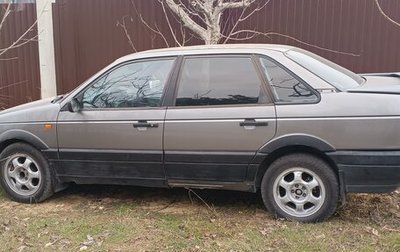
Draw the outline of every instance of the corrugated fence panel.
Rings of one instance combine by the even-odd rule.
[[[37,42],[33,41],[21,47],[12,50],[0,56],[0,109],[14,106],[31,101],[36,100],[40,98],[40,81],[38,47]],[[10,45],[34,23],[36,19],[36,9],[35,4],[19,4],[12,6],[13,11],[7,19],[0,33],[0,48],[4,48]],[[26,38],[30,38],[38,34],[36,29],[28,34]],[[0,4],[0,7],[4,13],[3,8],[7,6],[6,4]]]
[[[379,72],[400,71],[400,28],[391,23],[380,14],[373,0],[271,0],[266,7],[239,26],[244,29],[255,29],[264,32],[276,32],[293,38],[277,35],[267,37],[257,36],[246,43],[279,43],[297,46],[314,52],[356,72]],[[58,0],[54,6],[58,89],[60,93],[67,92],[115,59],[132,51],[123,29],[116,24],[125,18],[126,25],[135,46],[138,51],[166,46],[161,37],[155,37],[143,24],[129,0]],[[157,24],[159,29],[165,34],[168,41],[173,45],[173,40],[168,29],[163,12],[157,0],[133,0],[139,13],[151,26]],[[394,19],[400,21],[400,0],[380,0],[383,9]],[[233,12],[223,17],[228,18],[237,17],[238,13]],[[192,40],[189,44],[199,44],[199,40]],[[230,23],[230,19],[223,22]]]
[[[58,0],[53,7],[54,13],[56,65],[57,71],[57,80],[59,93],[67,92],[99,70],[121,56],[134,52],[129,44],[123,28],[117,25],[125,20],[126,25],[137,51],[142,51],[147,49],[164,47],[166,46],[161,37],[154,38],[151,32],[142,24],[134,9],[130,0]],[[142,13],[144,18],[151,24],[157,23],[163,31],[167,31],[168,27],[163,19],[164,15],[162,9],[155,5],[157,1],[135,1],[137,9]],[[165,32],[167,40],[172,44],[173,39],[168,32]]]
[[[250,42],[269,43],[282,43],[301,47],[314,52],[356,72],[377,72],[400,71],[400,27],[396,26],[385,19],[379,12],[374,1],[360,0],[272,0],[265,9],[254,15],[248,23],[257,22],[257,30],[265,32],[272,31],[293,37],[305,43],[301,43],[278,35],[273,35],[269,38],[261,37],[255,38]],[[383,9],[394,19],[400,21],[400,0],[380,0]],[[354,56],[342,53],[344,52],[360,56]],[[318,46],[329,50],[317,49]],[[328,51],[333,50],[338,52]]]

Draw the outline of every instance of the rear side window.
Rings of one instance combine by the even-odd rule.
[[[266,58],[261,58],[261,64],[265,73],[266,78],[271,87],[277,102],[288,103],[310,103],[317,102],[319,98],[313,91],[313,90],[304,84],[291,74],[274,62]]]
[[[261,81],[258,76],[250,57],[212,57],[208,58],[201,57],[197,58],[189,58],[185,59],[181,72],[176,101],[176,106],[193,106],[216,105],[258,104],[259,103],[265,103],[267,99],[261,88]]]

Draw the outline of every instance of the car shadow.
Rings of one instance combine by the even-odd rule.
[[[149,202],[179,202],[184,204],[187,203],[191,204],[195,202],[200,204],[205,203],[211,206],[224,208],[225,207],[252,206],[252,208],[264,208],[263,202],[259,193],[220,190],[198,189],[172,188],[154,188],[130,186],[104,185],[83,185],[71,184],[68,188],[54,195],[52,199],[59,201],[62,201],[64,197],[76,196],[88,200],[100,201],[104,199],[110,199],[116,202],[121,201],[132,201],[144,203]]]

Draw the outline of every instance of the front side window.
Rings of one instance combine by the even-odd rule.
[[[160,106],[161,99],[168,77],[173,65],[174,59],[166,59],[164,60],[156,60],[144,62],[135,62],[126,64],[110,71],[94,82],[89,88],[85,90],[82,96],[83,107],[92,109],[101,108],[120,108],[143,107],[155,107]]]
[[[261,88],[261,83],[250,57],[214,57],[206,58],[202,57],[185,59],[182,67],[178,91],[176,101],[176,106],[194,106],[217,105],[257,104],[266,102],[266,97]]]
[[[277,102],[290,103],[306,103],[315,102],[319,99],[317,95],[307,86],[301,82],[291,74],[274,62],[266,58],[261,58],[261,64],[265,73],[267,80],[271,87]]]

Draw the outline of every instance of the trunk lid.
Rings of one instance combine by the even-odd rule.
[[[347,90],[347,92],[356,93],[373,93],[396,94],[400,94],[400,72],[396,73],[388,73],[366,74],[360,75],[366,79],[366,80],[363,84],[357,87],[353,88]]]

